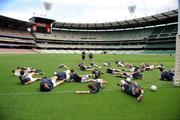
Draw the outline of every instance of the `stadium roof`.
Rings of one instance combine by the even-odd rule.
[[[39,17],[35,17],[35,16],[29,19],[29,21],[31,21],[33,23],[39,22],[42,23],[46,23],[50,24],[55,22],[55,20],[46,18]]]
[[[33,23],[28,22],[20,20],[15,19],[0,15],[0,19],[1,23],[0,21],[0,26],[7,26],[20,27],[20,28],[24,27],[25,28],[33,25]]]
[[[112,22],[100,23],[71,23],[61,22],[57,22],[53,24],[53,28],[67,29],[72,30],[70,29],[75,30],[107,30],[120,29],[131,28],[142,27],[149,26],[153,26],[161,24],[166,24],[176,22],[178,21],[178,10],[176,9],[177,10],[173,10],[166,12],[150,16],[144,17],[128,20]]]

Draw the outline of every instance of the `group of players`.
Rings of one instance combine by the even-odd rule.
[[[101,74],[103,74],[104,73],[96,68],[101,68],[101,66],[99,66],[93,62],[88,66],[86,66],[84,62],[82,62],[78,64],[79,69],[83,71],[90,70],[93,72],[90,74],[83,75],[79,75],[73,70],[75,69],[69,69],[67,65],[63,64],[59,64],[59,68],[65,68],[68,70],[59,72],[54,72],[53,76],[50,78],[45,77],[41,77],[39,76],[43,74],[41,70],[36,70],[35,68],[29,67],[19,67],[16,69],[12,71],[20,80],[21,84],[25,85],[28,84],[32,83],[38,80],[40,80],[40,91],[50,91],[55,87],[64,83],[65,82],[77,82],[82,83],[86,82],[90,82],[92,83],[88,85],[89,90],[87,91],[76,91],[76,93],[83,94],[97,93],[98,92],[102,89],[103,85],[107,83],[107,81],[101,78]],[[125,78],[124,80],[120,80],[118,84],[122,90],[123,91],[128,94],[134,96],[139,102],[142,99],[144,91],[142,87],[138,84],[136,82],[132,82],[133,79],[143,79],[143,75],[142,72],[152,70],[156,68],[161,70],[161,80],[168,80],[172,81],[174,75],[173,71],[169,71],[165,70],[163,64],[159,64],[158,66],[154,67],[154,65],[146,64],[143,63],[140,67],[135,66],[132,64],[128,63],[118,60],[114,61],[119,67],[124,68],[122,69],[116,69],[112,68],[111,63],[107,62],[103,63],[104,66],[107,66],[106,72],[115,75],[115,76]],[[84,61],[86,56],[85,52],[82,52],[82,61]],[[89,55],[89,59],[91,60],[93,59],[93,55],[91,52]],[[128,71],[124,69],[128,67]]]

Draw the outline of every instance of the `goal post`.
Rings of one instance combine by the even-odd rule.
[[[175,74],[174,85],[176,86],[180,86],[180,0],[178,0],[178,33],[176,37],[176,51],[175,66]]]
[[[176,86],[180,86],[180,35],[178,34],[176,38],[176,52],[175,65],[175,74],[174,85]]]

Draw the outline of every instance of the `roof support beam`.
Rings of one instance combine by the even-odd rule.
[[[179,12],[177,10],[173,10],[171,11],[177,14]]]
[[[142,19],[149,23],[151,21],[149,21],[143,17]]]
[[[171,18],[169,16],[163,13],[161,13],[162,15],[168,17],[166,18]]]
[[[69,29],[72,29],[73,23],[69,26]]]
[[[132,20],[135,21],[137,24],[142,25],[141,23],[140,23],[135,19]]]
[[[161,20],[152,15],[152,17],[158,21],[162,21]]]
[[[101,23],[104,29],[106,30],[104,23]]]
[[[95,22],[95,28],[97,31],[97,26]]]
[[[120,22],[115,22],[118,23],[119,26],[124,29]]]
[[[79,30],[81,25],[82,24],[79,24]]]
[[[128,23],[129,26],[130,24],[126,19],[125,22]]]

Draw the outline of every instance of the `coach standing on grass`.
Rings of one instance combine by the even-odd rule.
[[[91,51],[89,54],[89,60],[93,60],[93,53]]]
[[[82,52],[82,60],[85,60],[86,53],[84,49]]]

